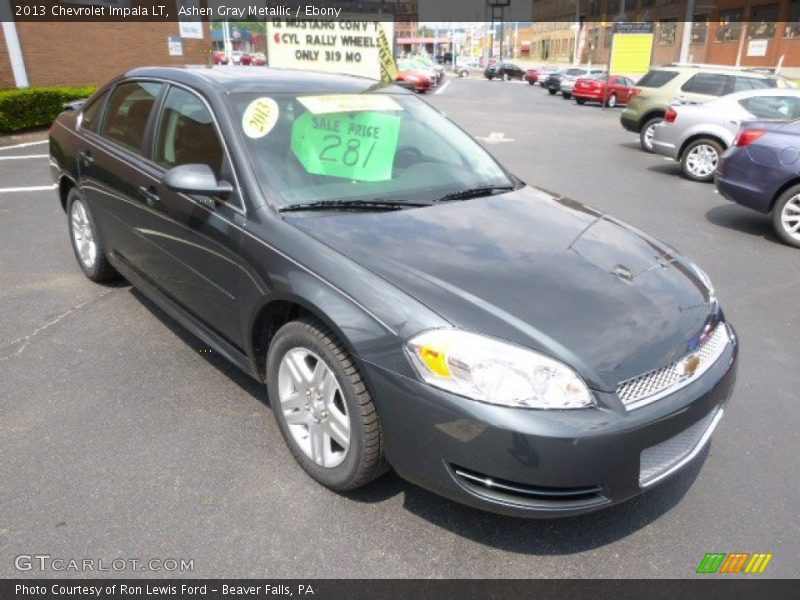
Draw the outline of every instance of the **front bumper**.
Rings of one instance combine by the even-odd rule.
[[[716,363],[700,379],[662,399],[627,413],[611,394],[596,393],[600,407],[581,410],[543,411],[508,408],[469,400],[369,364],[363,365],[384,427],[387,460],[401,477],[450,499],[488,511],[523,517],[554,517],[584,513],[624,501],[644,491],[649,485],[640,484],[642,452],[674,439],[705,419],[711,424],[731,394],[737,370],[737,348],[735,339]]]

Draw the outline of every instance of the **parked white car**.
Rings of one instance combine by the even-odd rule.
[[[662,122],[655,126],[653,141],[653,151],[679,161],[684,175],[691,180],[709,182],[713,180],[715,170],[721,155],[733,142],[742,122],[753,120],[791,120],[800,118],[800,89],[767,88],[734,93],[706,103],[693,105],[674,103],[670,106]]]

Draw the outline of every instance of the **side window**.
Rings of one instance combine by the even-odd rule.
[[[142,152],[142,144],[148,120],[156,98],[161,88],[161,84],[148,82],[131,82],[118,85],[109,99],[102,132],[105,136],[122,144],[138,152]]]
[[[770,85],[771,81],[767,79],[763,79],[751,77],[737,76],[736,75],[734,85],[734,92],[756,89],[766,89],[774,86],[775,85]]]
[[[697,73],[682,86],[682,91],[713,96],[721,96],[727,93],[731,77],[727,75],[708,73]]]
[[[741,99],[739,102],[745,109],[757,118],[777,120],[789,120],[797,118],[800,107],[800,100],[794,96],[753,96],[755,97]]]
[[[108,96],[108,92],[105,92],[99,97],[93,100],[87,107],[83,109],[83,114],[81,122],[81,128],[95,131],[97,127],[99,117],[102,113],[102,109]]]
[[[168,92],[161,117],[156,138],[156,150],[155,161],[166,169],[185,164],[207,164],[220,180],[224,155],[223,147],[216,130],[212,116],[205,104],[197,95],[180,88],[172,87]]]

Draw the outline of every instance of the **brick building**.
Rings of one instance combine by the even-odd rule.
[[[0,89],[18,86],[20,74],[20,62],[29,86],[66,85],[97,85],[130,68],[143,65],[168,65],[201,64],[208,62],[208,51],[211,47],[211,36],[208,23],[196,23],[193,35],[202,35],[202,39],[180,36],[189,32],[176,22],[46,22],[17,21],[4,23],[0,31]],[[16,74],[12,65],[12,58],[15,48],[19,50]]]
[[[800,0],[695,0],[690,22],[686,22],[688,0],[533,0],[533,14],[538,23],[534,26],[530,42],[530,59],[569,63],[574,59],[576,31],[575,22],[580,21],[586,32],[579,61],[605,64],[609,57],[614,21],[623,5],[625,21],[653,21],[655,35],[652,54],[652,65],[680,61],[684,28],[690,27],[689,42],[684,55],[689,62],[764,67],[776,67],[780,61],[784,72],[800,76]]]

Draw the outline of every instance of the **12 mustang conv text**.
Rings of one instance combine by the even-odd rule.
[[[596,509],[627,499],[667,477],[700,453],[720,419],[736,378],[737,340],[703,271],[669,247],[583,204],[530,187],[508,172],[456,125],[407,91],[359,78],[287,71],[199,68],[137,68],[108,83],[76,110],[60,115],[50,133],[51,164],[78,263],[89,278],[98,282],[120,274],[211,347],[264,383],[281,433],[301,467],[321,484],[342,492],[364,485],[391,467],[404,478],[457,501],[488,510],[521,516],[558,516]]]

